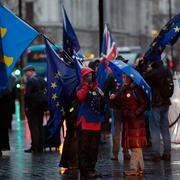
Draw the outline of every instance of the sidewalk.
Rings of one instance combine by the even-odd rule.
[[[79,175],[78,170],[73,170],[70,174],[61,176],[58,171],[58,166],[60,158],[59,153],[54,151],[47,151],[41,154],[32,154],[24,153],[24,149],[28,148],[30,145],[30,137],[26,121],[18,121],[14,120],[13,122],[12,129],[9,134],[10,134],[10,138],[11,152],[3,152],[4,156],[0,158],[0,179],[4,180],[8,179],[19,180],[54,180],[64,179],[73,180],[79,179]],[[119,161],[110,161],[111,151],[111,138],[109,138],[107,143],[100,146],[99,158],[98,159],[97,168],[102,174],[102,179],[108,180],[129,179],[136,180],[134,179],[156,180],[163,179],[180,180],[180,145],[172,145],[172,160],[169,162],[162,161],[157,163],[152,162],[149,157],[149,149],[146,149],[144,153],[145,157],[145,172],[143,176],[132,177],[125,177],[123,174],[124,169],[128,168],[128,162],[123,162],[121,153],[119,156]]]

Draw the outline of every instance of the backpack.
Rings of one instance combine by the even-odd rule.
[[[172,75],[169,69],[166,68],[162,71],[164,71],[163,74],[162,79],[160,85],[161,83],[161,87],[159,88],[161,96],[164,98],[170,98],[173,94],[174,90],[174,86],[173,79]]]

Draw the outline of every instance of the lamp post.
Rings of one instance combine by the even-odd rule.
[[[24,83],[22,77],[21,79],[20,94],[20,100],[19,98],[20,102],[20,119],[23,120],[25,119],[24,104],[24,85],[23,85]],[[18,12],[20,13],[18,13],[20,18],[22,18],[22,0],[19,0],[18,3]],[[22,73],[23,65],[23,58],[21,55],[19,61],[18,65],[21,70]]]
[[[101,50],[102,48],[101,49],[102,45],[103,31],[104,21],[103,6],[103,0],[99,0],[99,56],[101,56]]]

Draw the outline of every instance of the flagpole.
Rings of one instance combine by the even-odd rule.
[[[20,104],[20,119],[23,120],[25,119],[25,115],[24,102],[24,82],[23,78],[21,78],[21,82],[20,95],[20,100],[19,98]],[[22,0],[18,0],[18,15],[21,20],[22,18]],[[23,57],[21,54],[18,64],[18,66],[21,70],[22,73],[23,65]],[[22,77],[22,74],[21,75]]]
[[[104,24],[104,20],[103,9],[103,0],[99,0],[99,56],[101,56],[102,42],[103,35],[103,31],[104,27],[103,29]]]
[[[51,40],[45,35],[41,33],[40,35],[41,35],[46,39],[59,50],[60,50],[59,47],[58,48],[54,42],[51,41],[53,40]],[[71,60],[72,63],[73,61],[73,60],[71,56],[63,49],[63,51],[67,57]],[[65,61],[63,62],[66,64],[67,64]]]

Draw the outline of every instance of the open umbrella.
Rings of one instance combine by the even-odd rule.
[[[115,76],[117,80],[117,81],[121,83],[122,81],[122,73],[124,73],[128,75],[131,79],[133,79],[136,84],[142,88],[145,93],[146,93],[150,100],[152,99],[151,89],[150,87],[140,74],[140,73],[136,71],[133,67],[125,63],[120,60],[113,60],[109,62],[109,67],[112,69],[113,73]]]

